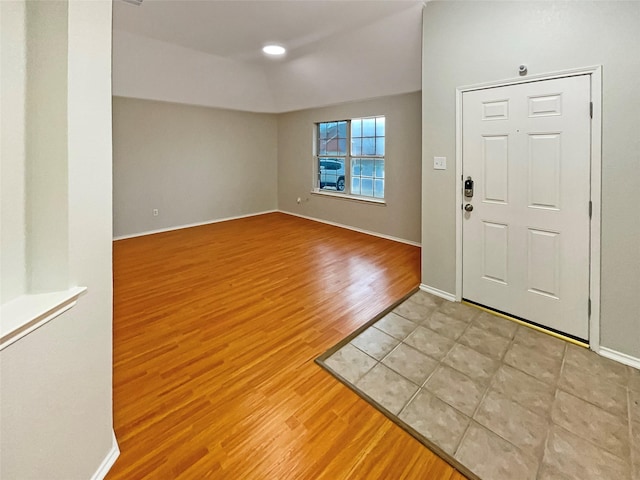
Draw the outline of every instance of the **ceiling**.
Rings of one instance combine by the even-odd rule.
[[[170,55],[173,47],[180,47],[185,56],[200,55],[203,64],[217,62],[255,78],[256,88],[268,90],[262,96],[270,97],[271,108],[261,105],[255,111],[282,111],[361,98],[364,91],[370,97],[419,90],[419,71],[415,65],[420,63],[421,19],[423,0],[144,0],[140,7],[116,0],[113,5],[114,36],[119,35],[119,41],[114,43],[114,69],[121,64],[128,67],[153,61],[149,57]],[[327,80],[317,77],[318,72],[339,73],[343,76],[355,67],[369,76],[387,66],[397,72],[393,75],[385,74],[384,83],[371,78],[378,88],[362,88],[361,81],[345,92],[324,99],[314,97],[313,105],[305,105],[303,91],[315,92],[324,87],[313,83]],[[274,42],[287,47],[286,57],[279,59],[266,58],[260,49],[268,42]],[[133,83],[126,72],[114,72],[114,91],[118,82],[130,89]],[[131,57],[137,48],[147,48],[135,61],[118,61],[118,56]],[[150,55],[150,45],[156,45],[157,54]],[[287,100],[287,89],[291,89],[294,100]],[[138,85],[133,89],[139,92],[145,87]],[[216,76],[213,67],[206,74]],[[362,76],[356,73],[355,77],[362,81]],[[391,77],[397,77],[397,86]],[[211,104],[210,98],[203,104]],[[164,64],[172,63],[166,58]]]
[[[358,0],[354,1],[338,0],[283,0],[277,1],[257,0],[144,0],[140,7],[121,1],[114,2],[114,28],[211,54],[238,60],[257,61],[265,59],[260,50],[265,43],[276,42],[286,46],[291,54],[295,55],[297,49],[320,42],[333,35],[360,28],[423,2],[414,0]]]

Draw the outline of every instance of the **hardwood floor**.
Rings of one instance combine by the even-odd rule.
[[[420,252],[418,248],[278,213],[114,242],[114,422],[121,453],[107,479],[219,478],[224,479],[464,479],[461,475],[314,363],[316,357],[419,285]]]

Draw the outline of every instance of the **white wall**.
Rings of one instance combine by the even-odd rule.
[[[422,282],[449,293],[455,292],[455,192],[458,187],[453,166],[455,155],[455,87],[517,77],[517,67],[526,63],[530,75],[595,65],[603,65],[602,195],[601,322],[601,346],[640,358],[640,252],[640,220],[633,192],[640,174],[640,25],[640,3],[627,1],[577,2],[428,2],[423,17],[423,198],[422,232],[423,246]],[[433,171],[432,163],[433,156],[447,156],[450,160],[448,171]]]
[[[422,5],[418,4],[413,7],[364,27],[353,29],[296,51],[294,59],[267,68],[268,80],[278,112],[287,112],[416,91],[420,90],[421,72],[420,23],[413,20],[420,15]]]
[[[292,50],[285,59],[275,61],[269,65],[228,59],[119,30],[114,30],[113,83],[113,94],[117,96],[156,100],[256,112],[278,113],[328,105],[344,102],[416,91],[420,89],[420,13],[423,6],[419,3],[398,13],[363,27],[355,24],[352,29]]]
[[[0,197],[0,231],[2,250],[0,261],[0,305],[8,302],[25,293],[27,288],[26,255],[25,137],[26,42],[25,7],[24,2],[1,2],[0,7],[0,69],[1,73],[0,86],[0,122],[1,126],[0,157],[0,180],[1,184]]]
[[[30,294],[67,289],[68,273],[68,240],[67,215],[63,214],[68,205],[67,130],[67,100],[68,14],[67,1],[52,1],[41,4],[37,2],[26,2],[27,16],[27,30],[26,127],[26,179],[27,259],[27,288]]]
[[[118,237],[268,211],[277,209],[277,123],[275,115],[244,112],[118,97],[113,98],[114,189],[114,236]],[[153,216],[153,209],[158,209],[159,215]]]
[[[68,284],[88,286],[88,292],[80,298],[77,305],[40,328],[5,348],[0,355],[0,479],[87,479],[96,474],[105,460],[115,453],[117,447],[113,442],[112,403],[112,375],[111,178],[111,2],[107,0],[84,1],[73,0],[68,3],[68,17],[60,18],[56,13],[47,17],[46,22],[67,22],[68,81],[62,88],[58,82],[51,84],[50,96],[66,96],[66,123],[50,134],[66,138],[68,154],[66,158],[68,204],[59,213],[68,219]],[[42,8],[41,13],[61,8],[67,11],[67,2],[34,2],[29,8]],[[5,5],[2,1],[3,33]]]
[[[310,109],[278,115],[278,208],[284,211],[354,227],[413,242],[420,242],[420,238],[421,100],[420,92],[390,96],[315,109]],[[314,185],[313,140],[314,124],[318,122],[378,115],[386,116],[385,188],[386,206],[339,198],[309,194]],[[299,197],[303,200],[299,205],[295,200]]]
[[[266,75],[262,68],[244,63],[212,55],[123,31],[113,30],[113,95],[117,96],[147,99],[258,112],[275,112],[273,95],[268,85]]]

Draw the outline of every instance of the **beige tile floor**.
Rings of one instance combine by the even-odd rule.
[[[581,479],[640,480],[640,371],[601,357],[588,350],[468,306],[446,301],[419,291],[326,359],[323,364],[344,379],[482,479]]]

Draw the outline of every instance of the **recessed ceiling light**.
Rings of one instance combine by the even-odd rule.
[[[263,52],[268,55],[278,56],[283,55],[286,51],[286,49],[279,45],[271,44],[263,47]]]

